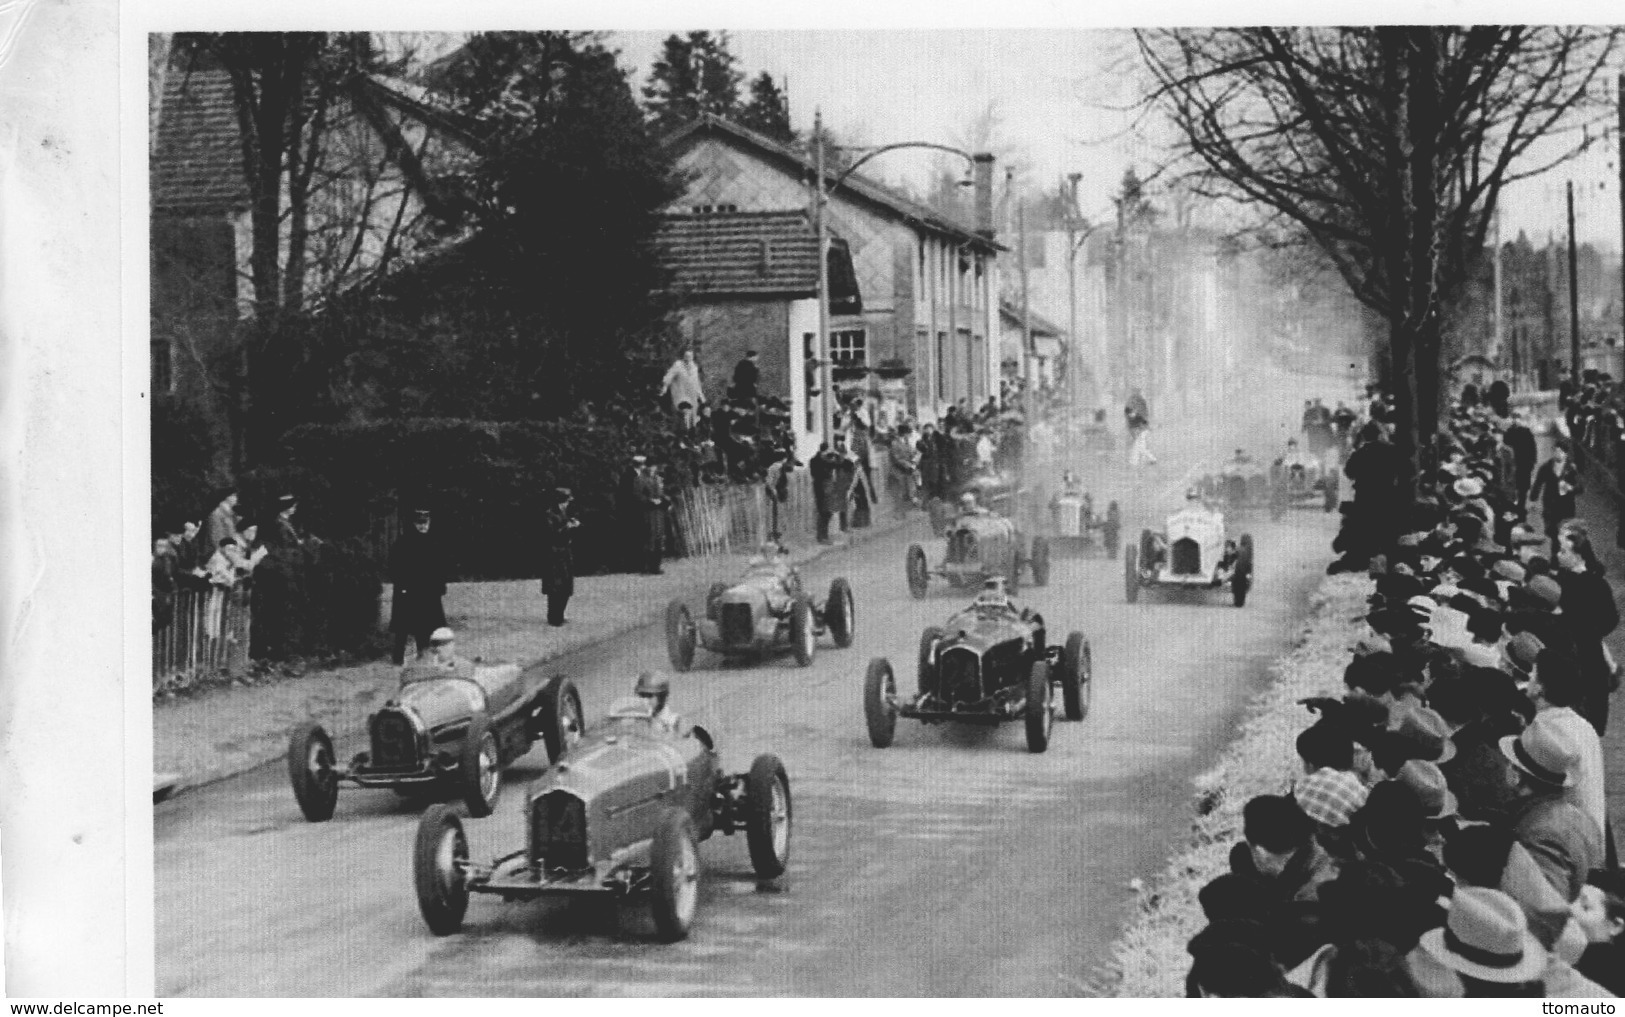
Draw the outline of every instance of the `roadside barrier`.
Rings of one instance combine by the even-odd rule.
[[[183,688],[208,675],[244,669],[248,666],[252,613],[247,587],[239,586],[229,591],[212,588],[207,591],[180,591],[175,594],[173,614],[169,624],[153,633],[152,679],[154,692]]]

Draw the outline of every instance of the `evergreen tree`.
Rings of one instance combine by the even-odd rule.
[[[787,97],[769,72],[763,71],[752,80],[749,87],[750,99],[739,111],[737,119],[740,124],[769,138],[793,146],[798,140],[797,135],[791,124]]]
[[[654,64],[643,92],[650,122],[657,136],[673,130],[705,113],[732,118],[738,116],[740,105],[740,86],[744,78],[735,56],[730,52],[727,32],[691,31],[685,36],[673,34],[664,41],[661,54]]]

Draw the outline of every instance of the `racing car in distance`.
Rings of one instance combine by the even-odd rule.
[[[1069,472],[1063,478],[1062,489],[1051,498],[1047,507],[1048,515],[1042,528],[1052,550],[1080,552],[1091,546],[1100,546],[1109,558],[1117,558],[1122,524],[1120,507],[1116,501],[1111,501],[1103,515],[1096,513],[1092,497],[1081,488]]]
[[[1272,492],[1270,474],[1264,464],[1255,461],[1242,450],[1238,448],[1232,457],[1201,478],[1197,485],[1205,499],[1223,504],[1227,510],[1238,513],[1250,508],[1268,506]]]
[[[759,754],[745,774],[726,774],[710,734],[702,727],[682,725],[673,730],[653,714],[647,700],[628,699],[620,702],[531,787],[526,806],[526,844],[486,865],[472,861],[462,821],[456,810],[437,804],[419,819],[412,860],[416,893],[423,918],[434,935],[449,935],[462,928],[471,893],[492,894],[510,902],[552,895],[598,896],[616,903],[635,897],[649,898],[657,936],[667,941],[683,939],[690,931],[698,906],[702,873],[698,844],[715,833],[743,832],[756,877],[771,881],[784,873],[789,862],[792,812],[789,782],[781,761],[772,754]]]
[[[369,746],[346,765],[337,762],[331,737],[319,723],[300,724],[291,734],[287,762],[294,795],[307,821],[320,822],[332,818],[341,782],[371,788],[391,787],[400,795],[444,792],[460,797],[473,817],[490,815],[500,791],[501,769],[529,752],[536,740],[544,741],[549,760],[555,760],[580,736],[583,726],[581,700],[573,685],[562,677],[547,678],[539,665],[522,669],[516,664],[448,668],[415,664],[404,669],[398,692],[368,719]]]
[[[816,603],[804,590],[798,570],[782,561],[782,549],[765,550],[751,560],[740,579],[733,583],[717,582],[710,587],[702,617],[696,620],[687,605],[677,598],[669,602],[666,615],[667,657],[678,672],[691,670],[697,646],[726,656],[763,655],[790,647],[800,667],[812,664],[817,638],[827,633],[838,648],[850,647],[855,635],[855,604],[850,585],[844,577],[833,580],[822,604]]]
[[[1079,721],[1087,715],[1092,697],[1092,652],[1082,633],[1071,632],[1063,645],[1049,645],[1043,618],[1030,610],[1017,609],[1000,579],[989,579],[973,604],[950,617],[943,627],[926,627],[920,639],[916,691],[911,695],[902,692],[891,664],[884,656],[871,659],[865,678],[864,704],[867,727],[872,744],[879,749],[892,745],[898,716],[932,724],[946,721],[987,724],[1023,719],[1029,752],[1044,752],[1049,745],[1058,695],[1066,719]]]
[[[1330,446],[1319,456],[1299,453],[1295,441],[1289,441],[1287,452],[1272,464],[1270,474],[1270,509],[1272,519],[1279,520],[1288,508],[1301,507],[1319,508],[1328,513],[1336,510],[1340,503],[1340,467],[1335,446]]]
[[[1186,507],[1168,516],[1163,533],[1143,529],[1138,546],[1125,549],[1125,593],[1128,603],[1136,603],[1142,590],[1158,587],[1189,589],[1216,589],[1229,585],[1234,606],[1243,607],[1253,582],[1254,546],[1250,534],[1243,534],[1238,541],[1227,538],[1224,513],[1203,504],[1196,489],[1189,491]]]
[[[1050,546],[1047,537],[1037,535],[1029,540],[1013,519],[976,507],[970,507],[961,511],[946,531],[946,545],[943,564],[932,570],[924,547],[918,543],[909,545],[905,558],[905,572],[910,593],[917,600],[927,595],[932,574],[944,578],[954,588],[982,584],[992,577],[1002,577],[1012,592],[1018,588],[1021,569],[1030,568],[1035,586],[1046,586],[1050,575]]]

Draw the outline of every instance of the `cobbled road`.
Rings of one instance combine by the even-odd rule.
[[[887,655],[910,684],[920,629],[939,622],[968,596],[939,585],[925,602],[910,599],[903,576],[904,549],[914,539],[940,557],[923,524],[818,560],[803,576],[820,597],[834,576],[847,576],[856,592],[859,635],[847,651],[822,644],[810,669],[785,658],[745,667],[701,653],[694,671],[676,678],[674,706],[715,732],[727,767],[742,770],[758,752],[775,752],[786,762],[794,799],[793,861],[785,878],[760,888],[751,874],[742,835],[702,843],[702,903],[691,938],[672,946],[655,942],[646,907],[591,901],[514,903],[475,895],[461,935],[431,936],[418,914],[408,866],[418,810],[387,791],[344,790],[331,823],[306,824],[295,805],[281,761],[182,795],[155,810],[158,995],[164,996],[538,995],[1048,996],[1083,993],[1134,903],[1127,881],[1158,871],[1191,817],[1191,778],[1211,763],[1273,659],[1288,647],[1325,562],[1336,516],[1299,509],[1277,524],[1260,513],[1230,524],[1255,535],[1258,582],[1245,609],[1231,607],[1227,591],[1124,602],[1122,562],[1099,556],[1058,559],[1048,588],[1021,587],[1021,600],[1044,614],[1053,641],[1079,629],[1092,641],[1095,687],[1091,714],[1078,724],[1058,721],[1048,753],[1029,754],[1021,727],[961,728],[900,720],[895,745],[878,751],[866,739],[860,688],[868,659]],[[590,719],[628,691],[639,670],[666,667],[662,629],[651,627],[555,662],[578,683]],[[1091,485],[1097,498],[1124,500],[1128,541],[1178,501],[1180,461],[1161,448],[1164,464],[1131,477],[1115,466]],[[488,858],[521,846],[524,785],[546,763],[541,748],[509,772],[496,816],[468,824],[473,854]]]

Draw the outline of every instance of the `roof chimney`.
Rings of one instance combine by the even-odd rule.
[[[975,209],[975,224],[977,232],[991,240],[995,234],[993,223],[993,179],[994,157],[991,153],[975,153],[973,157],[974,166],[973,177]]]

